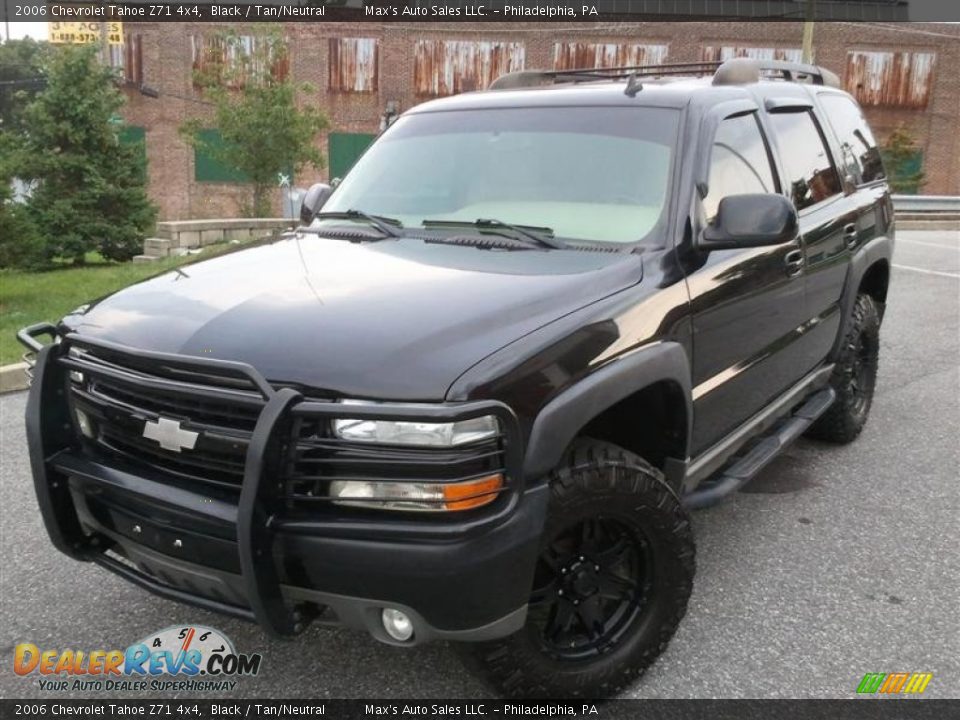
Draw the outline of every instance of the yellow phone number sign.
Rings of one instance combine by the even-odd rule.
[[[100,42],[100,22],[48,22],[48,41],[54,44],[91,44]],[[123,45],[123,39],[122,22],[110,21],[108,25],[108,39],[110,45]]]

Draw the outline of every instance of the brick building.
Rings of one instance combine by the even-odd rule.
[[[802,23],[681,23],[296,23],[283,26],[289,49],[289,74],[296,81],[310,83],[315,91],[299,100],[322,108],[330,119],[330,131],[318,140],[331,162],[328,171],[306,173],[294,180],[298,186],[341,174],[376,133],[388,108],[406,109],[436,96],[482,88],[500,73],[516,69],[695,61],[744,55],[795,60],[800,58]],[[875,130],[882,137],[902,123],[916,138],[926,177],[924,193],[960,195],[960,26],[944,24],[896,24],[817,23],[815,38],[817,62],[835,71],[864,106]],[[160,206],[162,220],[236,215],[247,190],[230,172],[190,148],[177,133],[186,118],[211,116],[193,82],[193,68],[219,29],[215,24],[128,24],[125,48],[116,58],[131,85],[147,85],[160,95],[150,98],[131,88],[124,112],[128,139],[145,139],[151,195]]]

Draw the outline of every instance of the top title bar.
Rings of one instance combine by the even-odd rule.
[[[231,21],[454,21],[625,20],[664,21],[716,19],[721,20],[897,22],[908,21],[960,21],[960,3],[949,0],[748,0],[328,0],[274,0],[218,2],[203,1],[189,2],[164,0],[85,3],[59,2],[44,3],[9,0],[4,4],[9,21],[40,21],[94,22],[115,20],[128,22]]]

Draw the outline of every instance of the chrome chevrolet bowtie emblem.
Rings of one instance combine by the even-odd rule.
[[[181,428],[179,421],[161,417],[155,421],[147,421],[144,426],[143,437],[156,441],[162,448],[176,452],[180,452],[184,449],[193,449],[200,434]]]

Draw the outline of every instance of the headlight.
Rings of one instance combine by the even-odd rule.
[[[83,384],[85,379],[83,373],[72,369],[69,373],[69,377],[72,382],[76,384]],[[82,359],[82,355],[86,352],[76,347],[71,347],[68,352],[68,355],[72,358]]]
[[[496,473],[469,481],[453,483],[421,483],[378,481],[331,481],[329,489],[330,497],[335,504],[399,510],[455,511],[476,508],[492,502],[504,485],[502,473]]]
[[[458,422],[444,423],[375,420],[371,419],[338,419],[333,421],[333,431],[336,436],[345,440],[386,444],[449,447],[457,446],[494,437],[500,432],[498,422],[494,416],[484,416]]]

